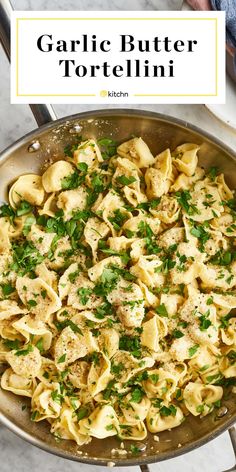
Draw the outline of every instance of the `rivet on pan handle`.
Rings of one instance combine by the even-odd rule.
[[[10,26],[11,12],[13,11],[12,6],[9,0],[0,0],[0,39],[3,46],[5,52],[10,62]],[[30,107],[32,111],[38,126],[40,126],[49,122],[53,121],[57,119],[57,117],[52,106],[44,104],[31,104]]]

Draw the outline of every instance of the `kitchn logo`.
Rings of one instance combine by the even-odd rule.
[[[119,91],[115,91],[101,90],[100,93],[100,97],[105,98],[119,98],[128,97],[129,95],[129,93],[127,92]]]

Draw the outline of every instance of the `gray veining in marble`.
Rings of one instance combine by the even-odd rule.
[[[76,0],[12,0],[13,9],[26,10],[61,10],[59,9],[68,10],[132,10],[179,10],[182,4],[182,0]]]
[[[102,472],[105,468],[84,465],[67,461],[48,454],[26,443],[3,427],[0,427],[0,472],[35,472],[43,468],[43,472]],[[184,456],[151,466],[151,472],[220,472],[233,466],[234,460],[232,448],[229,440],[228,433],[225,433],[210,443]],[[72,0],[12,0],[13,8],[21,10],[122,10],[178,10],[183,0]],[[10,105],[9,90],[9,66],[0,45],[0,151],[34,128],[36,124],[28,106],[24,105]],[[181,118],[202,128],[221,139],[236,151],[236,133],[222,124],[208,112],[204,105],[153,105],[141,106],[137,105],[133,108],[145,109],[164,113]],[[61,105],[56,105],[55,109],[59,118],[64,116],[82,111],[101,108],[97,106]],[[122,472],[139,472],[139,467],[116,469]]]

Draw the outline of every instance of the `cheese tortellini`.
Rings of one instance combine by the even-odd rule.
[[[116,435],[120,440],[143,441],[149,433],[159,433],[179,426],[189,413],[200,418],[221,405],[225,383],[233,383],[236,375],[236,263],[235,241],[236,229],[236,201],[224,178],[216,169],[206,170],[198,166],[199,144],[183,143],[173,150],[165,149],[155,155],[141,137],[135,137],[117,146],[110,138],[78,140],[76,144],[66,148],[66,155],[47,167],[42,176],[33,174],[20,175],[10,188],[9,203],[0,207],[0,359],[5,368],[1,380],[1,387],[17,395],[31,398],[32,421],[48,420],[52,434],[57,438],[75,441],[79,447],[96,438],[101,439]]]

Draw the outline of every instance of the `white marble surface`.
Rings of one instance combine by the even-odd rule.
[[[33,447],[14,435],[4,427],[0,427],[0,472],[36,472],[43,466],[43,472],[94,472],[103,472],[104,468],[84,465],[67,461],[48,454]],[[193,452],[175,459],[150,466],[151,472],[220,472],[233,466],[234,462],[233,452],[227,432],[217,439]],[[15,9],[36,10],[55,10],[59,9],[72,10],[80,9],[91,10],[118,10],[124,10],[179,9],[183,0],[42,0],[11,0]],[[0,46],[0,151],[23,135],[37,126],[28,107],[21,105],[10,105],[9,90],[9,66]],[[222,124],[208,112],[204,105],[166,105],[140,106],[135,107],[164,113],[181,118],[200,127],[221,139],[236,151],[236,133]],[[96,106],[58,105],[54,107],[59,117],[86,110],[100,108]],[[139,472],[139,467],[119,469],[124,472]]]

